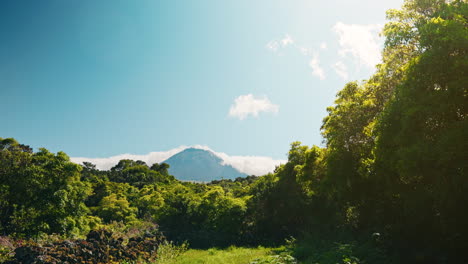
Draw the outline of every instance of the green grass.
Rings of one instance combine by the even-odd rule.
[[[248,264],[253,260],[267,255],[271,253],[271,249],[261,247],[255,248],[248,248],[230,247],[226,249],[217,249],[199,250],[191,249],[184,252],[177,257],[176,258],[158,261],[155,263],[160,264],[228,264]]]

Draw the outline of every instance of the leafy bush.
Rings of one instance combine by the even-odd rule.
[[[164,241],[164,242],[160,244],[157,253],[158,258],[156,263],[160,264],[169,262],[175,259],[188,250],[188,244],[184,242],[180,246],[176,245],[172,242]]]
[[[278,255],[272,255],[256,259],[253,261],[249,263],[251,264],[297,264],[297,260],[295,258],[288,254],[282,254]]]
[[[291,255],[295,256],[301,263],[340,264],[351,264],[374,263],[384,264],[389,263],[394,263],[383,250],[370,240],[368,241],[356,241],[351,239],[339,238],[338,237],[326,239],[319,237],[309,237],[298,242]]]
[[[14,246],[13,244],[8,237],[0,237],[0,263],[7,262],[5,261],[10,260],[14,253],[13,250],[14,250]]]

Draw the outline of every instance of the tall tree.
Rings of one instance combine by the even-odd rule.
[[[415,14],[415,21],[410,28],[397,29],[393,32],[396,43],[412,41],[417,43],[419,54],[411,59],[406,69],[406,74],[377,125],[376,171],[384,186],[393,209],[387,213],[387,223],[394,228],[393,232],[409,243],[416,241],[426,248],[436,247],[455,250],[468,247],[468,229],[465,224],[468,219],[468,215],[464,207],[467,202],[468,181],[467,177],[468,137],[468,30],[467,24],[468,3],[461,1],[453,1],[449,4],[442,1],[408,1],[406,5],[409,14]],[[404,19],[408,14],[400,12],[399,19]]]

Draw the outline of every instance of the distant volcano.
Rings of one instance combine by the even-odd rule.
[[[234,179],[238,177],[244,177],[248,175],[242,173],[231,166],[222,164],[223,160],[210,151],[193,148],[188,148],[174,155],[165,161],[164,162],[170,165],[169,173],[175,176],[177,179],[185,181],[191,181],[208,182],[213,180],[226,179]]]

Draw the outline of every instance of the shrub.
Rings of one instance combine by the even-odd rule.
[[[287,254],[283,253],[285,254],[273,255],[264,257],[253,260],[255,261],[250,262],[250,264],[297,264],[297,260],[293,257],[291,255]]]

